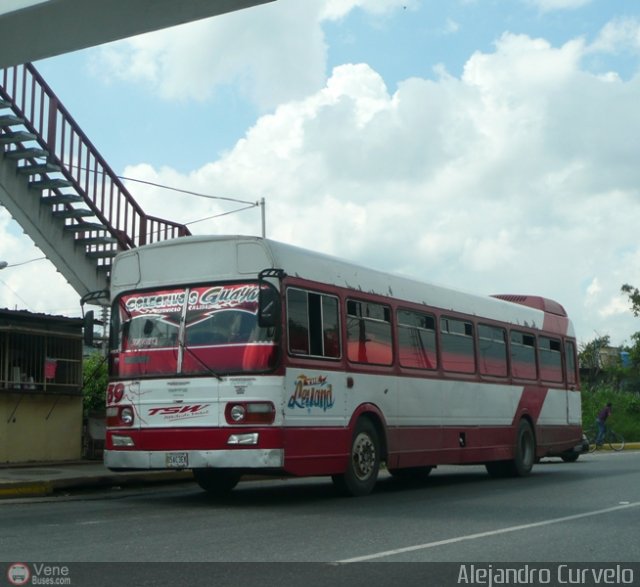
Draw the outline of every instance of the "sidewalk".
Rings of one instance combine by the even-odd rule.
[[[76,490],[103,487],[128,486],[157,483],[184,482],[194,480],[191,471],[140,471],[116,473],[108,470],[100,460],[84,460],[82,461],[4,465],[0,465],[0,499],[23,497],[44,497],[60,491],[72,489]]]

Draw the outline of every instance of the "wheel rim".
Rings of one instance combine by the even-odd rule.
[[[376,448],[374,442],[368,434],[364,433],[359,433],[354,441],[352,454],[353,470],[357,478],[362,481],[367,480],[375,472],[376,454]]]

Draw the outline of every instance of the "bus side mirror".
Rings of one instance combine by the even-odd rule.
[[[84,330],[83,334],[84,338],[84,344],[87,346],[93,346],[94,338],[94,311],[89,311],[84,314],[84,324],[83,326]]]
[[[259,327],[266,328],[272,328],[277,327],[280,321],[280,296],[277,290],[265,281],[266,278],[273,278],[281,280],[287,275],[283,269],[273,268],[269,268],[261,271],[258,276],[258,314],[257,319]]]
[[[258,326],[265,328],[272,328],[278,326],[280,319],[280,298],[278,292],[273,288],[268,286],[266,287],[260,287],[258,301]]]

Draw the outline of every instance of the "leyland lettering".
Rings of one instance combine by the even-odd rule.
[[[304,375],[299,375],[296,381],[294,394],[290,398],[288,404],[288,408],[305,408],[309,410],[315,407],[321,408],[325,411],[333,407],[335,401],[333,396],[332,385],[327,382],[327,378],[323,376],[312,377],[308,377]]]

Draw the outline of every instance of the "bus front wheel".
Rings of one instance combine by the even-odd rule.
[[[371,492],[376,483],[380,465],[380,440],[375,426],[368,418],[361,418],[357,423],[353,434],[348,464],[344,473],[340,475],[334,475],[332,479],[336,487],[341,494],[351,496],[364,496]]]
[[[193,469],[194,479],[201,488],[211,495],[218,496],[226,495],[237,485],[242,475],[242,473],[229,469]]]

